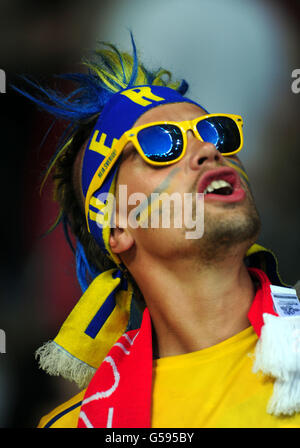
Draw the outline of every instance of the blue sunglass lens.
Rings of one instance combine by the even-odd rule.
[[[137,137],[140,145],[146,157],[153,161],[160,162],[166,162],[174,160],[180,156],[183,148],[183,137],[180,128],[174,125],[166,125],[162,124],[148,127],[139,131]]]
[[[224,154],[232,152],[238,149],[241,143],[239,130],[235,122],[231,118],[227,117],[219,116],[214,117],[210,117],[204,120],[200,121],[197,125],[197,129],[203,141],[213,143],[220,152]]]

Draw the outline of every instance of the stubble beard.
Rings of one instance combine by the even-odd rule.
[[[245,204],[240,204],[230,203],[224,204],[223,213],[213,214],[205,206],[204,217],[204,232],[203,236],[199,241],[199,254],[202,262],[207,264],[224,260],[224,255],[234,251],[239,246],[243,248],[245,252],[256,240],[259,234],[261,227],[261,220],[253,198],[251,192],[246,192]]]

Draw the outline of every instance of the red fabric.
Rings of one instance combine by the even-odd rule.
[[[152,365],[152,344],[151,321],[148,308],[144,313],[140,330],[130,331],[121,337],[112,348],[92,379],[87,389],[81,408],[78,424],[79,428],[93,427],[98,428],[112,427],[117,428],[151,428]],[[255,268],[249,268],[249,272],[258,278],[260,285],[257,290],[254,300],[248,315],[249,320],[259,337],[263,323],[262,313],[277,315],[274,311],[269,279],[263,271]]]
[[[266,274],[262,270],[255,268],[249,268],[248,271],[257,277],[260,283],[251,307],[248,314],[248,318],[258,337],[260,337],[262,325],[264,324],[263,319],[263,314],[265,313],[274,315],[278,316],[273,306],[273,300],[271,294],[270,286],[270,282]]]
[[[132,330],[122,336],[112,348],[94,376],[88,388],[82,404],[78,426],[80,428],[88,427],[141,428],[150,427],[151,419],[152,362],[152,347],[151,322],[149,313],[147,308],[144,312],[142,324],[140,330]],[[111,417],[111,424],[108,422]]]

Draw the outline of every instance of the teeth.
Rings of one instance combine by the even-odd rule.
[[[214,191],[215,190],[226,187],[232,188],[231,185],[231,184],[224,180],[213,180],[206,188],[204,191],[204,194],[210,193]]]

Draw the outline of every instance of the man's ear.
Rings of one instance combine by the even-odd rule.
[[[111,234],[109,240],[110,247],[113,253],[120,254],[127,251],[128,250],[134,245],[134,239],[128,230],[129,229],[125,229],[117,227],[111,230]]]

